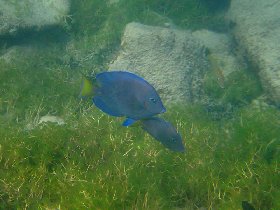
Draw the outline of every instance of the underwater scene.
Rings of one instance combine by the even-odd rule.
[[[280,0],[116,0],[0,0],[0,209],[87,209],[216,210],[280,210],[280,47],[279,43],[280,21]]]

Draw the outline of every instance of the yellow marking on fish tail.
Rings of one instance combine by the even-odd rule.
[[[84,79],[81,86],[80,97],[88,97],[93,95],[94,91],[93,88],[94,90],[93,84],[88,78],[84,78]]]

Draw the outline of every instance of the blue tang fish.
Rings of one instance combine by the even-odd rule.
[[[144,118],[148,118],[158,114],[166,111],[159,96],[153,86],[146,81],[142,78],[132,73],[125,71],[112,71],[108,72],[104,72],[97,74],[95,78],[92,79],[86,78],[83,84],[80,96],[93,96],[93,103],[100,109],[104,112],[112,116],[120,117],[124,116],[127,118],[122,125],[127,126],[132,124],[136,121]]]
[[[146,131],[153,137],[164,145],[164,146],[173,151],[180,152],[184,152],[185,150],[184,146],[182,142],[182,139],[180,135],[176,130],[172,124],[160,118],[156,117],[150,117],[152,118],[143,119],[141,120],[142,128]]]

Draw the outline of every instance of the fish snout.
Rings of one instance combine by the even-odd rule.
[[[160,113],[162,113],[166,112],[166,109],[167,108],[163,107]]]

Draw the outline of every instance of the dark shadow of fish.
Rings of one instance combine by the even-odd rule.
[[[160,142],[167,148],[173,151],[180,152],[184,152],[185,150],[182,140],[181,135],[180,135],[172,124],[158,117],[150,117],[152,118],[144,119],[140,120],[141,126],[141,127],[153,137]]]

